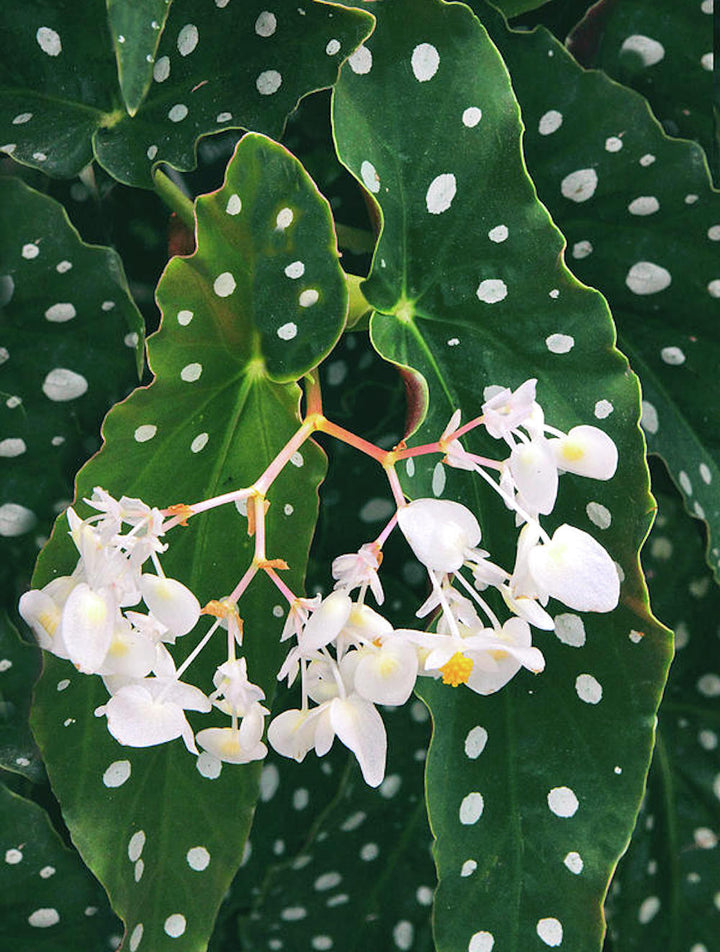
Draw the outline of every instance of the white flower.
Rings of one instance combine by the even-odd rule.
[[[108,679],[120,678],[133,679],[144,678],[152,669],[156,659],[156,642],[142,631],[131,625],[129,621],[119,615],[112,630],[111,640],[104,658],[94,672]]]
[[[464,505],[449,500],[431,499],[418,499],[399,509],[397,514],[399,527],[419,561],[428,568],[446,573],[457,571],[481,539],[481,529],[475,517]]]
[[[21,616],[33,631],[40,647],[62,658],[68,658],[67,650],[62,639],[61,625],[62,611],[70,593],[77,584],[76,579],[70,576],[62,576],[55,579],[39,590],[34,589],[24,593],[20,598],[18,609]]]
[[[332,661],[313,661],[308,667],[308,694],[314,699],[323,698],[318,706],[310,710],[291,709],[277,716],[268,727],[268,741],[278,753],[300,761],[313,746],[318,756],[322,756],[329,751],[335,736],[356,756],[365,780],[370,786],[377,787],[384,777],[387,746],[385,729],[380,715],[372,703],[359,695],[343,677],[336,663]]]
[[[298,645],[290,651],[277,675],[278,681],[288,677],[288,683],[292,684],[297,674],[300,659],[310,659],[321,649],[335,641],[348,620],[352,609],[352,601],[344,590],[336,590],[322,600],[305,625],[298,637]]]
[[[98,673],[110,647],[115,626],[123,620],[116,603],[105,590],[95,591],[82,581],[75,586],[67,598],[62,615],[61,628],[62,638],[69,658],[82,673],[91,674]]]
[[[276,716],[271,722],[268,728],[268,740],[272,747],[281,755],[301,762],[307,753],[314,745],[315,723],[315,711],[290,709]]]
[[[557,467],[562,471],[601,480],[609,480],[616,471],[618,457],[617,448],[614,442],[605,432],[594,426],[588,425],[581,425],[572,428],[564,437],[548,441],[555,458]]]
[[[306,623],[311,613],[317,609],[322,600],[321,594],[318,594],[311,599],[307,598],[298,598],[291,603],[281,636],[281,642],[286,640],[294,635],[299,638]]]
[[[264,727],[264,718],[268,713],[267,709],[259,704],[254,704],[247,710],[238,727],[216,728],[208,728],[200,731],[196,736],[197,743],[205,750],[222,761],[241,764],[263,759],[267,754],[267,748],[261,739]]]
[[[508,388],[487,388],[486,393],[489,397],[482,406],[483,421],[487,431],[493,438],[506,440],[511,446],[515,443],[511,434],[520,426],[525,426],[530,423],[532,428],[542,427],[542,412],[535,400],[537,379],[528,379],[513,392]]]
[[[234,660],[229,660],[217,668],[213,680],[216,690],[209,696],[212,703],[218,708],[228,715],[245,716],[260,701],[265,699],[265,693],[259,686],[249,681],[247,673],[247,663],[245,657]]]
[[[588,534],[570,525],[561,525],[554,533],[549,543],[536,545],[527,552],[527,569],[541,599],[555,598],[569,607],[579,611],[610,612],[618,605],[620,584],[616,566],[603,546]]]
[[[382,553],[376,543],[368,543],[361,546],[358,552],[339,556],[332,562],[332,575],[336,580],[335,589],[342,588],[348,593],[361,586],[369,586],[378,605],[382,604],[384,600],[384,594],[378,574],[378,570],[382,559]]]
[[[549,441],[540,435],[531,440],[515,444],[507,464],[515,485],[528,509],[534,513],[548,514],[553,511],[558,489],[558,467]]]
[[[360,696],[373,703],[397,706],[404,704],[409,698],[414,688],[418,671],[418,658],[415,649],[403,639],[392,634],[381,639],[380,644],[370,644],[346,654],[342,659],[341,668],[344,679],[351,682],[355,690]]]
[[[483,695],[493,693],[506,684],[523,666],[537,674],[544,669],[544,659],[541,652],[531,645],[531,636],[528,624],[520,618],[510,618],[500,629],[484,628],[477,616],[474,626],[458,623],[458,633],[402,631],[398,632],[421,649],[424,673],[434,676],[442,675],[443,683],[457,686],[464,683],[473,690]],[[450,627],[444,617],[440,623],[446,631]]]
[[[208,713],[212,706],[207,696],[196,687],[177,680],[174,663],[163,645],[158,645],[154,670],[157,676],[124,685],[117,690],[106,704],[96,709],[96,716],[106,715],[110,733],[123,745],[135,747],[154,746],[182,737],[188,750],[197,754],[193,733],[183,711],[190,710]]]
[[[187,587],[177,580],[156,575],[142,574],[138,580],[143,599],[151,613],[176,637],[187,634],[197,623],[200,613],[200,605],[196,597]]]
[[[459,409],[454,412],[439,441],[439,446],[446,454],[444,462],[453,467],[470,471],[475,471],[478,467],[477,463],[471,454],[466,451],[458,439],[448,439],[451,435],[460,428],[461,413]]]

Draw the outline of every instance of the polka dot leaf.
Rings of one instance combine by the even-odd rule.
[[[389,761],[385,780],[377,791],[367,787],[345,748],[337,744],[319,764],[314,756],[299,765],[271,755],[263,771],[260,798],[249,851],[222,912],[223,922],[236,921],[246,947],[274,949],[279,936],[285,949],[336,950],[351,952],[372,948],[432,952],[430,917],[435,880],[430,848],[431,840],[422,793],[423,760],[429,733],[429,717],[423,704],[416,700],[407,706],[386,711]]]
[[[0,784],[0,944],[6,948],[31,949],[41,952],[56,952],[60,949],[95,949],[110,948],[109,942],[117,940],[121,931],[100,886],[84,866],[77,854],[66,847],[52,827],[44,810],[35,803],[12,792]]]
[[[435,944],[440,952],[483,952],[559,946],[578,952],[597,952],[603,941],[602,903],[609,879],[632,831],[654,742],[652,725],[670,658],[669,636],[651,618],[637,556],[653,511],[640,429],[638,385],[614,345],[614,332],[604,298],[572,278],[562,259],[563,239],[540,204],[521,158],[519,112],[504,66],[481,25],[463,5],[401,1],[379,7],[376,31],[345,67],[334,93],[334,124],[340,156],[379,206],[382,228],[364,293],[375,310],[370,326],[373,343],[385,358],[423,374],[429,390],[428,413],[414,439],[421,443],[436,439],[457,406],[468,421],[478,414],[485,386],[513,386],[538,377],[538,398],[549,422],[565,430],[582,422],[600,425],[618,445],[620,461],[616,476],[605,484],[563,475],[552,524],[572,523],[598,537],[622,570],[621,604],[611,615],[576,615],[551,604],[553,615],[564,615],[555,633],[540,633],[534,638],[547,660],[543,675],[520,674],[499,693],[485,697],[425,679],[417,689],[432,711],[434,730],[425,781],[438,877],[434,914]],[[410,497],[438,495],[463,501],[478,515],[486,546],[502,564],[513,564],[515,533],[508,511],[459,471],[419,457],[403,484]],[[496,457],[497,444],[477,432],[467,445],[476,452]],[[374,107],[390,87],[394,104],[381,112]],[[571,183],[579,193],[592,187],[592,175]],[[628,635],[636,629],[646,634],[638,645]]]
[[[158,48],[171,6],[164,0],[146,0],[140,5],[129,4],[123,0],[108,0],[107,5],[110,32],[117,62],[118,79],[124,102],[130,115],[134,115],[142,103],[153,80],[153,70],[158,58]],[[182,48],[187,48],[188,44],[186,40]]]
[[[694,143],[672,140],[663,134],[640,95],[607,79],[602,73],[583,70],[544,29],[528,34],[510,33],[497,22],[492,33],[509,65],[527,129],[524,140],[528,165],[541,197],[567,237],[571,266],[580,279],[604,292],[617,323],[619,344],[640,376],[643,390],[642,424],[650,451],[664,458],[691,514],[706,521],[710,531],[708,562],[720,579],[720,401],[710,382],[716,380],[720,351],[716,329],[720,308],[720,195],[712,188],[703,151]],[[566,182],[578,173],[594,176],[592,190],[571,193]]]
[[[595,34],[590,60],[582,65],[601,69],[615,80],[633,88],[645,96],[668,134],[698,141],[709,155],[713,154],[715,138],[712,105],[713,61],[713,0],[695,0],[680,4],[667,0],[628,0],[620,4],[607,4],[600,12],[600,22],[592,22],[589,16],[573,30],[569,40],[570,49],[582,54],[586,34]]]
[[[108,10],[103,0],[91,0],[74,10],[39,0],[1,5],[0,32],[6,40],[0,88],[0,149],[20,162],[59,176],[74,176],[95,157],[117,181],[152,189],[152,166],[160,160],[185,171],[196,166],[195,146],[199,137],[241,127],[279,137],[289,114],[308,92],[334,84],[340,63],[372,29],[371,15],[312,0],[275,0],[268,10],[266,0],[209,1],[200,18],[195,0],[135,4],[111,2]]]
[[[2,717],[0,721],[0,767],[36,782],[43,778],[43,770],[38,751],[29,729],[28,720],[32,688],[38,674],[40,662],[39,651],[21,640],[19,634],[4,610],[0,610],[0,693]]]
[[[55,518],[70,501],[73,473],[94,449],[101,419],[113,403],[123,398],[137,381],[142,357],[143,320],[129,294],[120,259],[114,250],[84,244],[59,203],[10,177],[0,178],[0,203],[4,212],[0,226],[0,313],[2,317],[0,348],[0,572],[6,604],[14,604],[28,582],[33,562]]]
[[[720,928],[720,863],[718,845],[720,821],[720,653],[717,649],[717,620],[720,609],[720,594],[704,562],[701,541],[676,494],[666,490],[658,494],[659,511],[644,560],[650,590],[657,615],[675,630],[676,653],[659,717],[657,746],[648,780],[648,789],[628,853],[622,859],[611,890],[608,910],[610,929],[617,948],[662,948],[703,952],[714,948]]]
[[[148,340],[148,362],[156,378],[149,387],[138,389],[110,412],[103,425],[104,447],[78,475],[78,498],[87,497],[98,484],[117,497],[125,493],[159,507],[200,500],[254,483],[298,427],[299,390],[293,379],[315,363],[335,341],[347,308],[327,206],[289,152],[255,133],[241,140],[221,190],[197,200],[197,251],[191,257],[171,259],[158,285],[157,299],[163,315],[161,329]],[[134,748],[120,746],[92,711],[108,699],[101,680],[77,674],[71,665],[48,655],[37,691],[33,719],[34,731],[74,841],[85,861],[108,891],[113,907],[126,923],[128,949],[161,952],[205,949],[219,905],[240,862],[258,790],[260,765],[225,765],[220,774],[188,753],[181,739],[158,747]],[[165,573],[187,584],[204,605],[231,592],[254,556],[245,516],[232,504],[206,512],[171,532],[162,562]],[[300,592],[317,508],[317,489],[324,467],[321,451],[310,443],[303,445],[270,489],[266,527],[267,557],[287,560],[286,583]],[[281,598],[266,576],[256,578],[240,602],[249,675],[271,699],[284,650],[279,640],[284,618],[273,610]],[[62,518],[38,563],[36,586],[72,568],[75,559]],[[209,693],[216,666],[227,658],[223,634],[191,666],[186,677]],[[285,341],[267,328],[276,314],[273,293],[298,325],[297,339]],[[209,627],[204,620],[175,647],[178,665]],[[195,731],[225,722],[215,710],[210,715],[189,714]],[[300,258],[297,241],[307,268],[304,277],[287,277],[283,269]],[[304,308],[297,297],[313,287],[319,300]],[[306,329],[316,310],[313,346]]]

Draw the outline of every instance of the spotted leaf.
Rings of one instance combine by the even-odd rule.
[[[521,157],[519,112],[501,59],[482,27],[465,6],[428,2],[378,6],[378,24],[371,38],[349,61],[334,92],[334,124],[340,155],[380,206],[382,229],[364,293],[376,311],[371,320],[372,342],[387,359],[422,372],[429,386],[429,412],[416,438],[421,442],[437,439],[457,406],[467,421],[479,414],[485,386],[516,386],[530,377],[538,378],[538,399],[552,424],[564,429],[592,421],[610,434],[621,452],[617,475],[605,484],[564,476],[552,522],[569,522],[597,536],[622,569],[621,604],[611,615],[582,615],[556,609],[556,632],[535,638],[547,661],[544,675],[521,674],[499,694],[484,697],[427,681],[418,688],[431,709],[435,726],[425,778],[439,880],[434,917],[436,947],[440,952],[558,946],[590,952],[600,948],[604,930],[602,902],[611,873],[628,840],[642,793],[653,741],[652,726],[669,659],[668,637],[650,617],[637,555],[652,513],[639,421],[639,388],[614,344],[614,331],[604,299],[574,279],[562,260],[563,239],[537,198]],[[512,563],[515,536],[511,517],[491,493],[434,459],[408,467],[404,485],[409,495],[463,499],[480,517],[484,543],[503,566]],[[496,457],[497,443],[477,435],[469,444],[477,452]],[[381,112],[374,105],[392,88],[393,104]],[[630,636],[639,628],[647,633],[639,645]]]
[[[221,190],[197,200],[197,252],[189,258],[170,261],[156,294],[164,317],[160,331],[148,341],[149,361],[156,380],[110,411],[103,428],[105,447],[78,475],[78,497],[87,496],[95,485],[160,506],[197,501],[254,483],[299,426],[297,384],[274,382],[294,379],[320,359],[339,333],[347,306],[327,205],[289,153],[260,135],[242,139]],[[49,656],[38,688],[33,727],[77,848],[108,891],[114,908],[125,920],[130,950],[204,949],[220,903],[241,860],[258,788],[259,766],[225,766],[220,776],[202,757],[196,763],[181,741],[145,750],[119,746],[92,712],[108,698],[100,679],[81,676],[68,664]],[[172,534],[164,571],[187,584],[203,604],[232,592],[254,555],[245,517],[232,504],[203,514]],[[266,526],[267,557],[287,560],[286,583],[300,592],[317,508],[317,488],[323,469],[322,455],[312,444],[301,446],[271,488]],[[285,601],[266,578],[256,578],[240,602],[249,675],[271,698],[283,651],[279,643]],[[61,519],[37,569],[37,585],[72,568],[74,559]],[[222,633],[185,676],[209,693],[215,668],[227,657]],[[295,340],[284,340],[271,322],[278,316],[274,297],[284,305],[284,321],[293,316],[301,329]],[[218,715],[192,716],[194,729],[222,723]],[[319,299],[306,308],[297,299],[306,289],[315,288]],[[194,632],[177,645],[184,656],[201,636]],[[304,275],[284,273],[302,255]]]
[[[493,19],[495,37],[509,65],[527,129],[524,141],[528,164],[541,197],[566,234],[572,268],[582,280],[600,289],[611,303],[621,345],[641,379],[643,390],[643,424],[650,451],[663,457],[683,495],[690,514],[707,521],[710,531],[708,562],[720,578],[720,465],[720,403],[714,382],[720,353],[715,328],[720,312],[720,196],[712,189],[702,151],[696,144],[670,140],[660,131],[641,96],[608,80],[601,73],[584,71],[544,29],[529,35],[509,33]]]
[[[16,795],[0,784],[0,911],[0,942],[8,947],[32,948],[42,952],[54,952],[62,948],[103,948],[118,940],[118,921],[112,914],[102,890],[75,853],[66,847],[51,826],[46,813],[36,803]]]
[[[0,74],[0,149],[22,162],[62,177],[77,174],[94,156],[109,173],[124,183],[151,188],[153,163],[163,161],[181,169],[194,169],[197,138],[230,128],[248,128],[279,137],[287,117],[302,96],[335,81],[339,64],[372,29],[371,15],[309,0],[276,0],[268,10],[266,0],[216,0],[200,20],[195,0],[177,0],[170,6],[164,29],[153,4],[132,10],[129,3],[111,3],[109,17],[104,0],[89,0],[71,11],[58,1],[50,5],[40,0],[20,4],[14,0],[0,11],[0,32],[7,39]],[[153,81],[141,102],[147,78],[145,69],[152,67]],[[155,50],[153,35],[160,35]]]
[[[712,950],[720,925],[717,887],[720,880],[720,861],[717,847],[720,824],[720,653],[717,648],[717,619],[720,608],[720,595],[703,561],[703,548],[699,533],[682,509],[680,499],[668,489],[658,495],[659,511],[644,560],[649,587],[658,616],[675,629],[676,654],[660,712],[657,745],[648,782],[648,789],[629,851],[622,860],[611,893],[608,912],[614,948],[619,951],[663,946],[668,952]]]
[[[695,0],[681,5],[667,0],[627,0],[623,4],[607,3],[587,14],[572,32],[568,40],[569,47],[586,67],[598,67],[615,80],[633,88],[645,96],[668,134],[697,140],[717,163],[717,148],[713,117],[713,0]]]
[[[136,382],[142,359],[143,322],[129,294],[119,257],[112,249],[89,246],[82,241],[59,204],[11,177],[0,178],[0,203],[4,211],[0,232],[0,313],[2,317],[0,349],[0,432],[0,562],[6,601],[12,605],[27,582],[37,550],[36,540],[47,536],[53,518],[69,503],[73,473],[94,449],[100,421],[112,403],[123,398]]]
[[[157,59],[157,50],[171,5],[165,0],[146,0],[140,5],[129,3],[125,0],[106,0],[110,30],[116,57],[119,84],[128,113],[133,116],[142,102],[152,82],[154,65]]]
[[[431,838],[421,792],[423,763],[428,737],[428,713],[422,702],[416,701],[409,706],[385,712],[389,749],[387,778],[377,791],[365,786],[354,758],[338,743],[320,766],[312,754],[302,765],[270,756],[261,777],[260,800],[246,857],[224,907],[212,948],[222,948],[223,935],[242,934],[244,949],[274,949],[280,936],[286,948],[362,950],[369,948],[410,948],[428,952],[433,948],[429,918],[434,886],[434,872],[430,850]]]
[[[6,770],[21,774],[31,780],[38,781],[43,775],[43,769],[37,749],[30,732],[28,720],[32,687],[39,671],[39,650],[33,646],[22,642],[4,609],[0,615],[0,766]]]

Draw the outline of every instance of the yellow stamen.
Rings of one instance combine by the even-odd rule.
[[[467,682],[472,671],[473,667],[473,662],[461,653],[457,652],[439,669],[442,674],[442,679],[443,683],[456,687]]]
[[[570,462],[575,462],[581,460],[585,455],[585,449],[578,443],[567,440],[563,443],[562,454],[563,458]]]

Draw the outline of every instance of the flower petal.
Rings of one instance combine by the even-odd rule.
[[[617,466],[618,454],[616,444],[603,430],[591,425],[580,425],[571,429],[565,437],[549,441],[559,470],[601,480],[608,480],[614,475]]]
[[[383,720],[372,703],[356,695],[352,695],[348,698],[335,698],[329,705],[330,721],[335,733],[344,745],[350,749],[356,756],[366,783],[372,787],[378,787],[384,777],[386,761],[387,741]]]
[[[176,636],[187,634],[196,624],[200,614],[200,605],[194,594],[178,580],[143,573],[140,579],[140,588],[144,602],[152,614]]]
[[[476,518],[465,506],[450,500],[432,499],[418,499],[398,510],[398,524],[418,560],[428,568],[446,573],[459,570],[465,560],[467,551],[477,546],[481,537],[481,530]]]
[[[592,536],[570,525],[562,525],[555,532],[549,544],[535,546],[528,554],[528,566],[533,579],[544,593],[559,600],[569,607],[579,611],[610,612],[618,605],[620,584],[616,567],[606,550]]]

